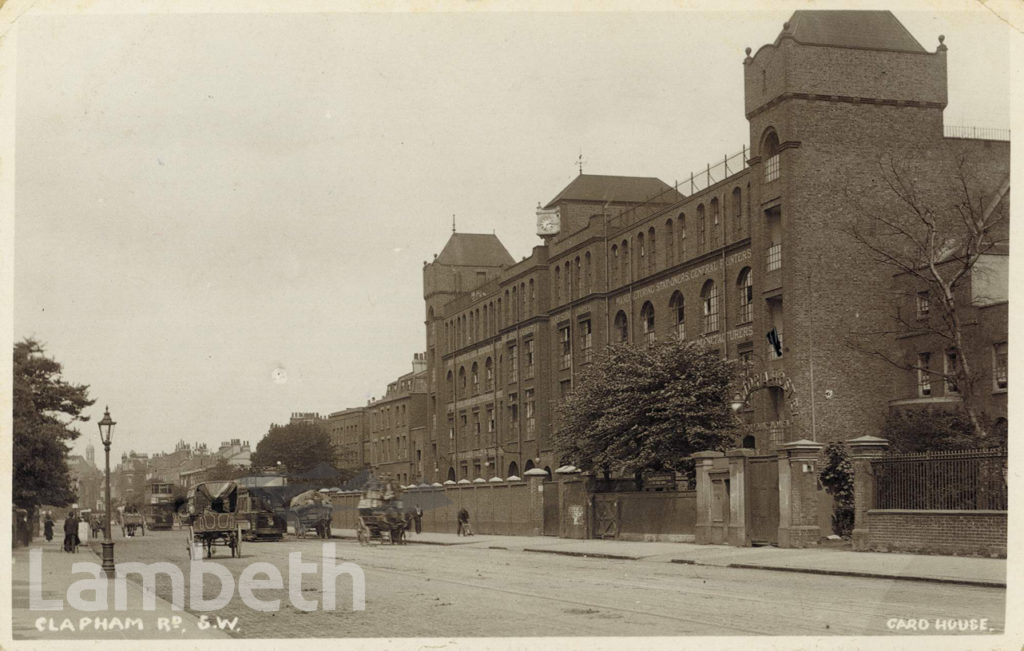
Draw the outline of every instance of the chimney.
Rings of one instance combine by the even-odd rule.
[[[413,372],[416,373],[422,372],[427,370],[426,353],[414,353],[413,363],[412,361]]]

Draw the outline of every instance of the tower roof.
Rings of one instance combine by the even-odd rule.
[[[435,261],[441,264],[459,266],[498,266],[514,264],[514,260],[497,236],[492,234],[453,233],[445,246]]]
[[[580,174],[553,199],[544,208],[550,208],[562,201],[591,201],[641,203],[661,194],[660,199],[666,202],[672,202],[684,198],[670,186],[656,177],[638,177]]]
[[[922,53],[927,52],[890,11],[824,10],[796,10],[788,23],[788,32],[797,41],[804,44],[822,45],[839,47],[884,50]]]

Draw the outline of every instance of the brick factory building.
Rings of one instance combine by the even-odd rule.
[[[917,376],[851,347],[852,336],[889,329],[895,293],[907,283],[870,256],[850,235],[864,217],[893,207],[880,172],[882,160],[900,161],[921,192],[939,204],[952,206],[959,161],[965,161],[977,190],[996,204],[1008,200],[1009,134],[975,138],[944,126],[947,48],[940,42],[927,52],[889,11],[797,11],[774,42],[746,55],[743,66],[749,147],[675,189],[655,178],[581,175],[537,212],[538,244],[528,258],[516,263],[495,235],[453,233],[439,255],[423,269],[427,329],[425,430],[411,442],[410,478],[429,482],[517,475],[533,467],[552,469],[561,464],[550,444],[554,407],[597,351],[610,342],[644,343],[669,338],[698,339],[745,366],[743,431],[737,444],[767,454],[792,441],[842,441],[877,432],[889,408],[956,402],[955,388],[930,386]],[[973,278],[974,317],[970,338],[990,382],[983,402],[993,420],[1006,416],[1006,250],[984,258],[985,279]],[[891,355],[917,359],[927,353],[939,364],[946,357],[941,340],[910,334],[880,337],[877,346]]]

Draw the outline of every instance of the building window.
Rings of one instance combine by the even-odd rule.
[[[584,260],[584,285],[580,295],[584,295],[593,290],[593,284],[591,260],[591,255],[589,251],[585,253]]]
[[[475,361],[471,368],[471,374],[472,394],[475,395],[479,393],[479,374],[478,365]]]
[[[680,213],[678,216],[679,240],[679,250],[678,254],[680,260],[686,260],[686,220],[685,213]]]
[[[734,232],[737,237],[742,233],[742,193],[739,187],[735,187],[732,193],[732,206],[734,221]]]
[[[624,240],[621,244],[621,279],[624,284],[629,282],[630,267],[629,246],[628,241]]]
[[[916,315],[918,319],[923,319],[927,318],[930,312],[930,299],[929,292],[925,291],[921,292],[918,292],[916,296]]]
[[[493,433],[495,430],[495,426],[494,411],[492,406],[488,406],[486,412],[487,410],[488,433]]]
[[[650,302],[645,302],[641,310],[641,321],[643,329],[644,340],[649,347],[655,343],[655,314],[653,306]]]
[[[648,231],[648,246],[649,250],[648,261],[648,272],[653,273],[657,268],[656,230],[652,227]]]
[[[770,210],[766,214],[766,223],[768,239],[768,245],[766,253],[766,271],[772,271],[777,270],[781,268],[782,260],[782,238],[781,215],[780,209],[776,207]]]
[[[518,382],[518,365],[517,348],[515,344],[511,344],[508,348],[509,364],[508,369],[509,383]]]
[[[710,207],[712,227],[710,240],[713,247],[717,246],[718,242],[720,218],[720,204],[718,198],[716,197],[710,201]]]
[[[619,251],[617,245],[613,245],[611,248],[611,277],[609,280],[609,286],[619,276]]]
[[[1007,342],[998,343],[993,346],[993,357],[994,380],[996,390],[1006,390],[1008,386],[1008,353]]]
[[[944,370],[945,376],[945,390],[947,394],[959,394],[959,389],[956,375],[958,364],[957,353],[954,351],[947,351],[945,359],[945,366]]]
[[[488,357],[485,362],[485,390],[489,391],[493,390],[494,384],[494,371],[492,358]]]
[[[718,290],[714,282],[710,280],[705,283],[701,295],[703,307],[704,326],[703,333],[706,334],[714,332],[719,329],[719,319]]]
[[[620,310],[616,315],[614,322],[614,330],[616,334],[616,343],[628,343],[628,320],[624,312]]]
[[[699,244],[702,251],[705,248],[707,243],[706,234],[706,230],[705,209],[703,203],[697,207],[697,214],[699,234]]]
[[[466,372],[464,367],[460,367],[459,372],[459,388],[464,396],[465,395],[467,384]]]
[[[574,261],[574,266],[573,285],[576,291],[576,296],[581,296],[585,293],[581,289],[582,271],[581,264],[581,260],[579,256],[577,256]]]
[[[671,267],[674,263],[674,224],[672,219],[667,219],[665,226],[665,267]]]
[[[931,384],[930,361],[930,353],[918,353],[917,374],[918,395],[922,397],[928,397],[932,395]]]
[[[561,299],[561,270],[560,266],[555,266],[554,271],[554,283],[555,299],[556,305]]]
[[[738,323],[747,323],[752,321],[753,290],[751,269],[749,267],[743,269],[740,273],[737,283],[739,296],[739,304]]]
[[[592,361],[592,327],[590,319],[579,322],[578,328],[580,335],[580,345],[582,353],[582,359],[583,363],[588,363]]]
[[[675,318],[675,323],[674,328],[677,339],[681,341],[685,339],[685,305],[683,296],[679,291],[675,291],[672,296],[669,303],[669,308]]]
[[[646,245],[643,233],[639,233],[637,236],[637,252],[638,260],[637,277],[642,276],[645,270],[646,260]]]
[[[525,403],[525,408],[526,428],[527,434],[531,435],[535,433],[535,421],[535,410],[534,389],[526,389],[524,397]]]
[[[770,183],[778,180],[780,176],[779,139],[774,130],[769,130],[764,138],[761,150],[761,155],[765,162],[764,175],[764,183]]]
[[[571,364],[571,338],[570,327],[567,325],[559,329],[559,338],[561,346],[560,369],[568,369]]]
[[[517,393],[510,393],[508,398],[509,402],[509,416],[510,428],[516,428],[518,425],[519,414],[517,398]]]
[[[474,422],[474,446],[479,449],[481,442],[481,427],[480,416],[479,412],[474,412],[473,416]]]
[[[753,363],[753,349],[751,344],[741,345],[741,346],[738,350],[738,358],[741,367],[745,373],[748,373]]]
[[[529,379],[534,377],[534,341],[531,339],[524,342],[524,379]]]

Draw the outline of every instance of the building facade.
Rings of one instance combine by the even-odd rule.
[[[786,443],[804,439],[824,443],[876,433],[888,410],[920,396],[917,376],[853,347],[850,340],[864,333],[890,332],[877,342],[889,355],[918,355],[918,347],[938,345],[917,336],[892,335],[893,295],[902,281],[863,248],[853,235],[866,217],[893,209],[896,199],[885,187],[880,161],[896,161],[933,205],[954,207],[958,171],[966,165],[980,195],[1008,202],[1009,142],[1007,137],[967,138],[944,126],[947,48],[940,42],[927,52],[889,12],[796,11],[775,41],[748,55],[742,64],[750,145],[704,177],[676,189],[656,179],[581,174],[536,214],[542,244],[517,264],[494,235],[452,233],[442,252],[423,268],[427,333],[427,425],[423,449],[426,482],[515,475],[533,467],[552,469],[561,463],[550,443],[555,407],[599,349],[615,341],[640,345],[669,338],[699,340],[742,366],[744,378],[737,395],[743,427],[737,445],[770,454]],[[977,309],[972,342],[990,351],[992,386],[986,405],[994,418],[1006,420],[1006,295],[993,294]],[[986,264],[998,282],[1004,269],[994,255]]]

